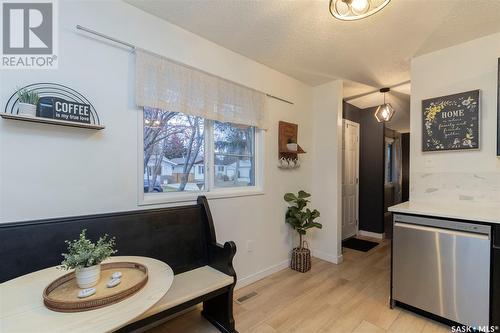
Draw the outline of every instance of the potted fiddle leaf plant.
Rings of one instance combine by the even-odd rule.
[[[299,235],[299,246],[292,249],[291,268],[300,272],[306,272],[310,270],[311,266],[311,254],[306,241],[303,241],[303,236],[305,236],[308,229],[315,228],[322,229],[322,224],[314,221],[321,215],[317,209],[311,210],[306,207],[310,201],[307,199],[312,195],[302,190],[296,194],[292,193],[287,193],[284,195],[284,199],[289,205],[286,213],[285,220]]]
[[[66,270],[75,269],[76,280],[79,287],[83,289],[92,287],[97,284],[100,278],[101,268],[100,263],[118,251],[114,250],[115,242],[115,237],[110,238],[107,234],[99,238],[96,243],[94,243],[86,237],[86,231],[85,229],[81,231],[78,239],[71,241],[66,240],[65,242],[68,246],[68,253],[63,253],[62,255],[64,259],[61,264],[61,268]]]
[[[19,105],[18,114],[34,117],[36,116],[36,112],[37,106],[39,100],[39,96],[37,92],[33,91],[24,88],[18,90],[17,93]]]

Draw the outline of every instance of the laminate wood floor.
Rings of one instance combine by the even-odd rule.
[[[344,248],[344,263],[337,265],[314,258],[312,271],[306,273],[300,273],[287,269],[280,271],[253,284],[235,291],[235,299],[254,291],[259,294],[240,305],[234,302],[234,313],[237,330],[241,333],[275,333],[279,332],[310,333],[318,332],[359,333],[379,332],[428,333],[451,332],[448,327],[399,308],[391,310],[389,306],[390,241],[383,241],[380,245],[365,253]],[[200,307],[146,332],[150,333],[219,333],[214,327],[200,315]]]

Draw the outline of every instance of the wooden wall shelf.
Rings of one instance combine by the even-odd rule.
[[[22,115],[7,113],[0,113],[0,117],[7,119],[14,120],[31,122],[49,124],[64,126],[81,128],[97,130],[101,130],[106,127],[102,125],[92,124],[78,123],[69,121],[61,120],[46,118],[38,117],[34,117]]]
[[[294,159],[298,159],[298,154],[302,154],[307,153],[298,145],[297,151],[292,151],[287,149],[287,144],[290,139],[295,143],[298,143],[298,125],[296,124],[280,121],[279,123],[278,146],[278,158]]]
[[[297,151],[291,151],[286,149],[284,150],[280,150],[279,153],[283,153],[296,154],[302,154],[306,153],[298,144],[298,148]]]

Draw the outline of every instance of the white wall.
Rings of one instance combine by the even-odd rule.
[[[285,203],[282,196],[286,191],[311,190],[311,154],[304,154],[301,169],[290,171],[277,169],[277,128],[279,120],[299,123],[299,142],[306,151],[312,149],[312,123],[311,119],[312,89],[297,81],[119,1],[60,1],[60,31],[59,70],[13,70],[0,72],[0,107],[4,109],[7,98],[19,87],[36,82],[55,82],[70,86],[85,95],[94,104],[106,129],[102,131],[95,131],[5,120],[0,120],[0,222],[4,222],[138,209],[137,187],[138,167],[138,111],[134,105],[134,56],[126,50],[92,38],[75,30],[76,23],[82,25],[225,78],[293,101],[293,106],[268,98],[267,111],[270,127],[265,136],[265,195],[214,200],[210,201],[219,242],[233,239],[239,248],[234,262],[240,281],[247,283],[275,269],[286,267],[291,244],[289,227],[284,224]],[[254,252],[246,252],[247,240],[254,240]]]
[[[340,79],[314,88],[313,93],[313,169],[312,186],[313,192],[312,203],[321,213],[322,230],[313,233],[313,254],[317,257],[335,263],[342,262],[341,243],[341,206],[342,128],[342,109],[343,83]]]
[[[500,33],[498,33],[412,59],[411,76],[411,174],[411,200],[442,200],[453,201],[462,200],[498,204],[500,200],[500,158],[496,157],[497,113],[497,87],[498,59],[500,55]],[[423,153],[421,148],[422,134],[422,118],[421,101],[424,99],[468,91],[480,88],[480,150],[475,151],[435,152]]]

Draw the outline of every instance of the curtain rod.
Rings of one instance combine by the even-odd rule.
[[[132,49],[133,52],[138,49],[142,50],[135,45],[115,38],[96,31],[79,25],[75,25],[77,30],[81,30],[86,32],[100,37],[125,46]],[[245,88],[251,89],[259,92],[264,94],[268,97],[287,103],[294,106],[294,103],[285,99],[251,88],[244,86]],[[186,67],[198,70],[198,69],[172,59],[170,59],[162,55],[152,52],[148,50],[143,50],[149,53],[165,58],[178,64]],[[242,85],[218,76],[216,77],[242,86]],[[210,73],[204,72],[210,75],[217,76]]]

